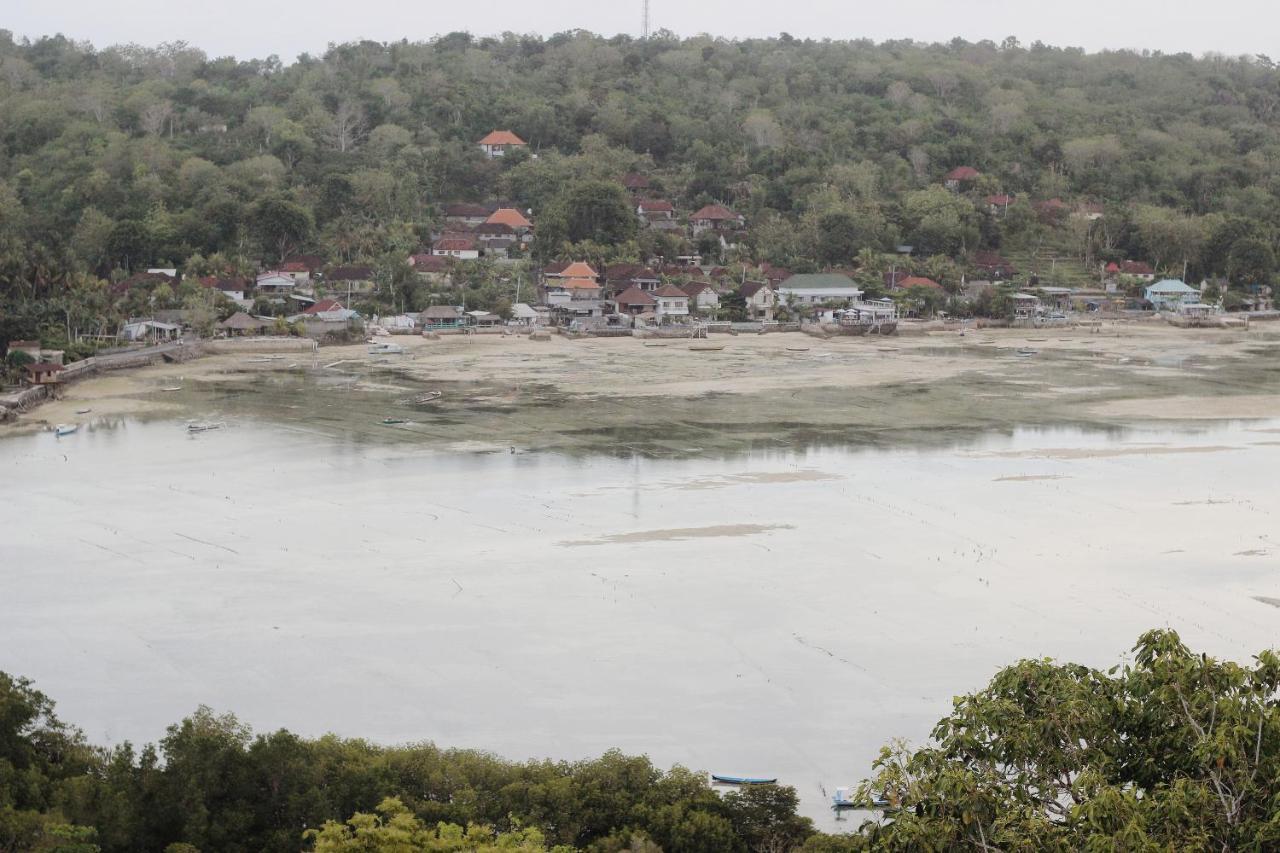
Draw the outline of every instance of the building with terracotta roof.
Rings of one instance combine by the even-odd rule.
[[[559,276],[562,278],[588,278],[593,280],[598,278],[598,274],[588,263],[579,261],[571,263],[560,271]]]
[[[668,222],[675,220],[675,211],[674,206],[670,201],[663,199],[640,199],[635,202],[638,219],[646,225],[652,225],[658,222]]]
[[[945,186],[950,189],[957,189],[963,184],[977,179],[982,174],[977,170],[970,166],[960,166],[951,170],[945,177]]]
[[[204,287],[218,290],[224,295],[231,299],[241,301],[245,299],[250,286],[247,279],[236,277],[222,277],[208,276],[199,279],[199,283]],[[309,271],[307,277],[309,281]]]
[[[618,313],[636,316],[655,309],[657,302],[653,295],[635,286],[628,288],[614,298]]]
[[[695,236],[707,230],[726,230],[740,228],[745,225],[745,218],[741,215],[722,205],[712,204],[704,207],[690,216],[690,226]]]
[[[659,321],[666,319],[681,319],[689,316],[689,297],[684,291],[674,285],[669,284],[663,286],[652,294],[656,302],[654,313]]]
[[[305,315],[315,315],[333,311],[343,310],[344,306],[336,300],[332,299],[323,299],[318,301],[301,312]]]
[[[463,259],[477,259],[479,255],[477,239],[469,236],[449,235],[435,241],[432,247],[432,254],[438,256],[445,256]]]
[[[508,130],[494,130],[479,141],[479,145],[486,155],[491,158],[503,156],[511,150],[526,147],[527,143],[514,133]]]
[[[634,286],[645,292],[656,291],[661,284],[660,276],[644,264],[613,264],[606,268],[604,277],[606,286],[611,292],[618,293]]]
[[[498,208],[484,222],[489,225],[500,224],[508,227],[517,233],[528,232],[533,228],[533,224],[519,211],[513,208]]]
[[[446,222],[457,225],[478,225],[486,221],[491,214],[495,211],[496,207],[488,205],[472,203],[452,203],[444,206],[443,212]]]

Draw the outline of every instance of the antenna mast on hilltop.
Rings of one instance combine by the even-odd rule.
[[[650,35],[650,0],[642,0],[643,9],[642,18],[642,38],[648,39]]]

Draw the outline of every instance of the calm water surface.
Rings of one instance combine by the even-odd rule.
[[[613,747],[714,772],[776,776],[799,789],[807,812],[831,828],[823,791],[862,779],[879,747],[894,736],[921,741],[958,693],[980,688],[1001,664],[1041,654],[1108,667],[1149,627],[1173,626],[1196,648],[1241,659],[1280,642],[1280,609],[1257,598],[1280,598],[1280,528],[1276,518],[1280,431],[1276,423],[1220,424],[1196,430],[1026,431],[946,449],[831,449],[677,461],[517,453],[471,454],[329,437],[251,421],[192,437],[175,421],[97,423],[59,441],[46,433],[0,440],[0,469],[12,500],[0,544],[0,669],[32,677],[95,741],[152,740],[200,703],[235,712],[256,727],[483,748],[511,757],[590,757]]]

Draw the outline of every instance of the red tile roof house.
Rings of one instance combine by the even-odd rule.
[[[305,315],[316,315],[332,311],[343,310],[344,306],[336,300],[330,299],[321,299],[301,312]]]
[[[1015,197],[1009,194],[994,194],[986,197],[985,201],[990,211],[994,215],[998,215],[1006,212],[1008,207],[1014,203]]]
[[[287,261],[279,266],[279,272],[293,278],[296,283],[301,284],[310,283],[312,272],[312,268],[302,261]]]
[[[981,173],[972,167],[968,166],[960,166],[950,171],[945,177],[944,185],[949,189],[958,189],[962,184],[973,181],[980,177]]]
[[[486,221],[494,212],[496,208],[492,206],[472,203],[453,203],[445,206],[443,212],[445,221],[452,224],[478,225]]]
[[[692,231],[695,236],[709,230],[731,230],[744,227],[746,218],[722,205],[714,204],[704,207],[692,215],[689,220]]]
[[[434,255],[430,253],[418,253],[411,256],[408,261],[409,265],[418,277],[426,280],[445,281],[450,278],[452,263],[447,257]]]
[[[671,202],[661,199],[640,199],[635,202],[637,215],[641,222],[646,225],[652,225],[656,222],[675,221],[675,209]]]
[[[25,365],[28,383],[32,385],[49,385],[58,384],[60,380],[59,374],[65,369],[63,365],[47,362],[38,362]]]
[[[514,133],[508,130],[494,130],[479,141],[479,145],[484,153],[491,158],[500,157],[514,149],[527,147],[527,143]]]
[[[238,278],[227,278],[210,276],[199,279],[199,283],[204,287],[216,289],[229,298],[234,300],[241,301],[245,299],[250,286],[246,279]]]
[[[1126,275],[1146,281],[1153,281],[1155,277],[1155,272],[1151,266],[1143,262],[1131,261],[1127,260],[1120,263],[1112,262],[1107,265],[1104,271],[1107,278],[1114,278],[1120,275]]]
[[[716,311],[720,305],[719,293],[707,283],[695,282],[680,287],[689,298],[689,307],[691,311],[699,313],[708,313]]]
[[[347,265],[334,268],[326,276],[325,281],[331,290],[345,292],[350,294],[371,292],[375,289],[374,274],[372,267],[365,265]]]
[[[513,208],[498,208],[485,220],[485,224],[501,224],[507,226],[514,232],[521,235],[531,233],[533,229],[533,223],[518,210]]]
[[[316,255],[298,254],[288,256],[285,260],[282,270],[287,267],[291,268],[296,265],[305,269],[308,273],[313,275],[324,268],[325,263],[323,259]]]
[[[648,292],[656,291],[661,285],[660,275],[642,264],[614,264],[606,268],[605,275],[605,285],[611,293],[619,293],[633,286],[643,291]]]
[[[653,295],[640,289],[635,286],[628,288],[614,298],[618,313],[632,316],[636,316],[655,309],[657,302]]]
[[[667,284],[652,293],[656,301],[655,315],[660,322],[669,319],[679,320],[689,316],[689,297],[684,291],[674,285]]]
[[[432,245],[432,254],[439,256],[447,256],[462,259],[477,259],[479,255],[478,243],[475,238],[468,236],[450,236],[444,236]]]
[[[1017,273],[1016,267],[998,253],[993,251],[980,251],[975,254],[973,264],[975,271],[979,274],[998,279],[1005,279],[1010,278]]]

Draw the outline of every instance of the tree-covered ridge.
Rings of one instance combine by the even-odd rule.
[[[52,702],[26,681],[0,674],[0,851],[195,853],[313,849],[318,853],[525,850],[668,853],[755,853],[953,850],[1271,850],[1280,845],[1280,659],[1268,650],[1247,666],[1194,653],[1171,631],[1151,631],[1140,638],[1129,663],[1105,671],[1046,660],[1024,660],[999,672],[983,690],[957,698],[927,744],[915,751],[899,744],[884,749],[861,793],[864,802],[876,801],[875,817],[846,835],[824,835],[797,814],[795,790],[771,784],[720,795],[707,786],[706,776],[677,767],[663,773],[645,759],[612,752],[594,761],[511,763],[483,753],[418,745],[387,747],[329,736],[306,740],[283,730],[255,736],[234,717],[201,709],[169,730],[158,746],[95,748],[54,716]]]
[[[251,273],[286,254],[309,251],[330,263],[377,263],[401,310],[422,308],[430,296],[413,288],[404,261],[440,230],[446,202],[499,200],[534,213],[540,258],[562,256],[575,241],[574,253],[597,261],[647,260],[700,249],[716,260],[775,263],[796,270],[867,267],[876,255],[907,241],[935,261],[924,273],[960,281],[978,250],[1016,248],[1021,255],[1046,244],[1094,264],[1137,257],[1178,275],[1229,275],[1237,283],[1266,283],[1277,238],[1277,163],[1280,162],[1280,71],[1266,58],[1086,52],[1006,41],[941,45],[865,41],[679,39],[664,32],[649,40],[568,33],[485,38],[453,33],[429,41],[331,46],[323,55],[279,61],[211,58],[184,44],[95,48],[58,37],[20,43],[0,33],[0,299],[27,331],[57,315],[53,300],[67,300],[63,313],[91,314],[116,307],[98,282],[154,265],[224,276]],[[625,173],[646,175],[650,186],[639,194],[672,201],[681,218],[709,203],[725,203],[747,218],[736,251],[627,223],[573,229],[586,205],[612,221],[627,199],[617,182]],[[513,129],[529,148],[490,160],[479,149],[478,140],[495,128]],[[980,174],[948,193],[940,184],[955,167],[970,167]],[[619,200],[596,193],[602,181],[617,186]]]

